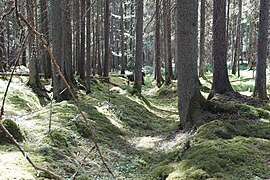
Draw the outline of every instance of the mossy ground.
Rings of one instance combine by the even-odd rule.
[[[65,101],[58,103],[53,102],[51,107],[50,103],[43,107],[39,104],[38,98],[32,91],[24,85],[25,81],[15,80],[11,87],[11,93],[8,99],[4,118],[12,119],[17,123],[25,134],[26,141],[21,144],[33,159],[36,164],[47,168],[64,178],[68,179],[78,170],[77,179],[113,179],[103,165],[96,150],[86,157],[89,151],[94,146],[90,136],[94,133],[107,163],[117,179],[172,179],[266,179],[270,177],[270,153],[269,131],[270,133],[269,112],[270,106],[266,103],[262,104],[247,100],[243,105],[241,97],[233,101],[226,96],[215,100],[209,114],[209,122],[199,128],[197,132],[191,137],[190,142],[191,147],[183,153],[183,143],[191,135],[178,130],[178,125],[176,81],[171,86],[155,87],[149,75],[147,75],[146,84],[143,88],[143,96],[139,97],[128,92],[132,89],[132,84],[128,85],[122,77],[114,76],[111,80],[117,87],[101,83],[96,77],[91,83],[92,91],[90,95],[85,95],[83,83],[76,91],[80,106],[88,121],[88,127],[72,101]],[[0,162],[4,164],[0,169],[0,177],[13,179],[15,173],[17,178],[26,179],[35,179],[35,173],[33,169],[13,145],[0,145]],[[210,88],[211,83],[206,78],[204,91]],[[49,134],[49,120],[53,123]],[[1,85],[0,95],[5,87]],[[12,161],[3,160],[8,156]],[[4,79],[0,84],[6,84]]]

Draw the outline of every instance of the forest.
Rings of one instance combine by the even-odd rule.
[[[165,180],[214,179],[257,180],[270,179],[270,103],[268,98],[270,91],[270,72],[268,66],[270,62],[269,25],[269,0],[102,0],[1,0],[0,5],[0,101],[1,105],[0,124],[0,179],[6,180],[21,179],[65,179],[69,180],[112,179]]]

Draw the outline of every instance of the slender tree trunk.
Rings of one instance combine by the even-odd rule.
[[[203,77],[204,76],[205,62],[205,0],[201,0],[201,7],[200,16],[201,14],[200,23],[200,56],[199,73],[199,77]]]
[[[4,59],[5,53],[5,38],[4,34],[5,36],[4,31],[4,22],[0,22],[0,71],[5,71],[5,65],[6,63]]]
[[[228,58],[228,54],[229,42],[229,32],[230,18],[230,8],[231,0],[227,0],[227,12],[226,19],[227,17],[226,26],[226,48],[227,56]]]
[[[135,61],[135,80],[134,89],[136,89],[139,93],[141,92],[142,82],[142,68],[143,50],[143,2],[144,4],[143,0],[136,0],[135,9],[136,7],[136,42]]]
[[[259,30],[258,49],[258,59],[256,71],[256,75],[254,91],[254,96],[259,98],[263,100],[268,100],[267,94],[266,81],[266,70],[267,64],[266,66],[267,54],[267,46],[268,32],[268,28],[269,8],[269,0],[260,0],[260,11],[259,26]]]
[[[91,25],[90,27],[91,21],[91,1],[89,0],[86,1],[86,5],[87,13],[86,11],[87,16],[86,19],[87,35],[86,39],[87,43],[86,48],[86,80],[86,94],[87,94],[91,93],[90,81],[91,69]]]
[[[45,0],[40,0],[40,5],[41,11],[40,15],[41,21],[41,33],[42,33],[44,37],[47,41],[49,44],[49,25],[47,9],[47,1]],[[49,56],[47,52],[45,50],[42,54],[42,65],[44,73],[45,79],[51,78],[52,74],[52,70],[51,61]]]
[[[97,48],[96,50],[97,43],[96,38],[97,38],[96,34],[95,23],[95,9],[93,6],[92,11],[92,28],[93,36],[92,34],[93,48],[92,46],[93,57],[91,67],[92,65],[92,73],[94,77],[96,73],[96,69],[97,55]]]
[[[121,34],[121,74],[125,74],[125,67],[126,66],[125,59],[125,42],[124,27],[124,15],[123,4],[123,0],[120,0],[120,12],[121,20],[120,24]]]
[[[28,45],[32,47],[28,51],[32,53],[28,55],[32,57],[29,58],[29,80],[27,84],[31,87],[32,87],[33,90],[39,92],[37,91],[41,90],[42,86],[39,75],[39,71],[36,51],[37,50],[34,41],[35,43],[35,37],[32,33],[30,38],[29,43],[33,43]],[[33,3],[31,0],[27,0],[27,6],[28,12],[30,23],[33,27],[35,26],[34,21],[34,12]]]
[[[64,70],[64,74],[67,81],[70,85],[72,87],[75,83],[75,81],[73,73],[72,54],[72,35],[71,16],[71,11],[70,6],[71,0],[64,0],[65,2],[65,7],[63,10],[62,22],[64,23],[63,27],[62,36],[63,37],[62,42],[64,48],[62,52],[63,52],[62,59]],[[66,90],[66,94],[70,94],[67,92]]]
[[[214,61],[213,74],[213,80],[212,89],[210,94],[208,98],[213,98],[214,94],[218,93],[222,94],[228,92],[233,91],[229,81],[227,68],[226,57],[226,1],[222,0],[214,0],[214,4],[213,23],[213,57]]]
[[[173,76],[172,69],[172,60],[171,43],[171,0],[163,0],[163,10],[164,16],[163,14],[164,28],[164,37],[165,55],[165,84],[168,85],[171,83],[171,80]]]
[[[240,51],[241,31],[241,25],[242,9],[242,0],[239,0],[238,4],[239,8],[238,20],[237,25],[236,43],[235,47],[235,51],[234,60],[232,68],[232,74],[236,75],[236,67],[240,65],[239,60]]]
[[[81,17],[81,24],[80,29],[81,34],[80,45],[81,43],[80,48],[81,48],[80,57],[80,61],[78,63],[78,69],[79,75],[81,80],[85,80],[85,41],[86,43],[85,38],[85,0],[80,0]]]
[[[252,19],[250,16],[250,21],[249,36],[249,70],[252,70],[253,68],[253,24]]]
[[[97,44],[96,49],[97,47],[96,53],[97,57],[98,69],[98,75],[101,76],[102,76],[102,66],[101,59],[100,54],[101,56],[100,41],[100,25],[99,27],[100,23],[100,6],[101,0],[97,0],[97,15],[96,22],[97,20],[96,27],[96,46]]]
[[[155,48],[156,58],[155,56],[156,62],[156,78],[157,86],[160,87],[161,87],[162,83],[161,66],[161,50],[160,33],[160,1],[158,0],[156,0],[156,19],[155,36],[155,41],[156,45]]]
[[[105,51],[104,55],[104,59],[103,76],[105,77],[109,77],[109,68],[110,62],[109,58],[110,50],[110,32],[110,0],[106,0],[105,3],[105,8],[104,25],[104,47]]]

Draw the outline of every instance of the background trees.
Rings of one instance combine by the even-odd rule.
[[[176,65],[175,55],[184,56],[183,52],[176,52],[177,43],[176,39],[178,35],[175,26],[177,19],[174,1],[169,0],[161,1],[157,0],[154,2],[145,0],[137,5],[133,0],[119,0],[107,1],[103,0],[91,1],[82,0],[78,1],[72,0],[61,1],[61,7],[57,6],[55,1],[29,0],[25,2],[18,1],[20,11],[28,16],[28,20],[39,30],[48,41],[52,47],[59,65],[69,83],[76,85],[75,76],[79,75],[80,83],[87,86],[87,92],[90,93],[90,77],[100,78],[102,76],[108,78],[110,74],[121,73],[123,77],[127,78],[126,74],[134,74],[135,83],[134,88],[141,92],[142,70],[145,70],[148,80],[155,79],[156,83],[148,81],[148,85],[161,87],[165,77],[165,87],[173,82],[173,69],[182,68],[183,64]],[[199,26],[200,36],[199,76],[204,77],[205,74],[213,72],[213,84],[210,99],[213,94],[234,91],[229,81],[228,66],[235,75],[235,72],[247,68],[251,69],[254,64],[265,58],[258,58],[257,54],[261,57],[261,53],[257,48],[257,44],[265,46],[264,42],[259,44],[258,31],[259,13],[258,0],[233,1],[218,1],[200,0]],[[1,22],[0,54],[2,72],[5,65],[12,66],[26,29],[17,24],[16,16],[9,16]],[[27,46],[20,63],[29,67],[31,83],[39,78],[39,71],[48,80],[51,76],[52,67],[47,52],[32,39]],[[55,99],[60,92],[65,91],[65,87],[57,82],[57,74],[54,74]],[[260,73],[266,74],[258,62],[257,78],[262,77]],[[8,12],[7,2],[3,2],[0,7],[4,12]],[[135,9],[143,3],[145,11]],[[254,91],[255,95],[259,86],[261,81],[257,80],[257,85]],[[193,48],[191,54],[199,54]],[[26,2],[27,8],[23,8]],[[263,25],[268,26],[264,21]],[[263,69],[267,69],[264,64]],[[184,69],[188,69],[189,65]]]

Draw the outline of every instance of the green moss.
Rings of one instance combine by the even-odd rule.
[[[258,107],[254,107],[250,105],[244,104],[235,104],[229,103],[221,105],[214,103],[209,103],[209,105],[208,110],[211,112],[217,114],[215,113],[232,114],[238,114],[249,119],[261,119],[259,118],[269,119],[270,117],[270,112],[267,110],[263,108]]]
[[[52,142],[53,142],[55,146],[60,147],[68,147],[67,139],[66,139],[65,135],[59,132],[55,131],[51,133],[50,136],[52,140]]]
[[[78,132],[82,137],[87,138],[91,137],[92,133],[90,129],[89,128],[91,127],[87,127],[84,121],[83,121],[79,119],[79,120],[76,121],[75,124],[77,132]]]
[[[269,152],[270,146],[270,123],[266,121],[234,120],[216,120],[201,126],[196,134],[191,140],[191,148],[185,152],[180,162],[177,163],[171,160],[164,160],[158,167],[154,169],[159,176],[160,177],[167,177],[167,179],[205,179],[209,178],[216,179],[246,179],[261,178],[263,179],[270,176],[270,168],[269,164],[270,160]],[[171,172],[167,170],[168,168]]]
[[[166,88],[167,87],[163,87],[159,89],[158,92],[158,97],[168,98],[172,98],[177,96],[177,92],[176,89]]]
[[[6,119],[2,121],[2,122],[5,127],[12,135],[18,142],[23,142],[21,141],[25,140],[25,137],[22,132],[18,125],[13,121],[9,119]],[[11,143],[11,142],[6,136],[4,133],[5,132],[0,132],[0,143]]]
[[[39,102],[39,100],[36,94],[34,94],[29,88],[29,91],[21,90],[13,90],[9,95],[8,93],[7,99],[9,104],[13,104],[15,107],[21,111],[21,110],[32,111],[40,108],[41,106]]]
[[[143,131],[143,132],[148,131],[150,134],[150,132],[154,134],[159,132],[160,133],[169,130],[164,127],[168,127],[170,126],[165,126],[165,124],[172,123],[174,123],[173,122],[162,118],[149,111],[146,107],[131,99],[124,96],[119,95],[117,98],[113,98],[111,101],[111,106],[110,108],[112,113],[113,113],[124,123],[127,128],[128,129],[133,130],[138,132]]]

